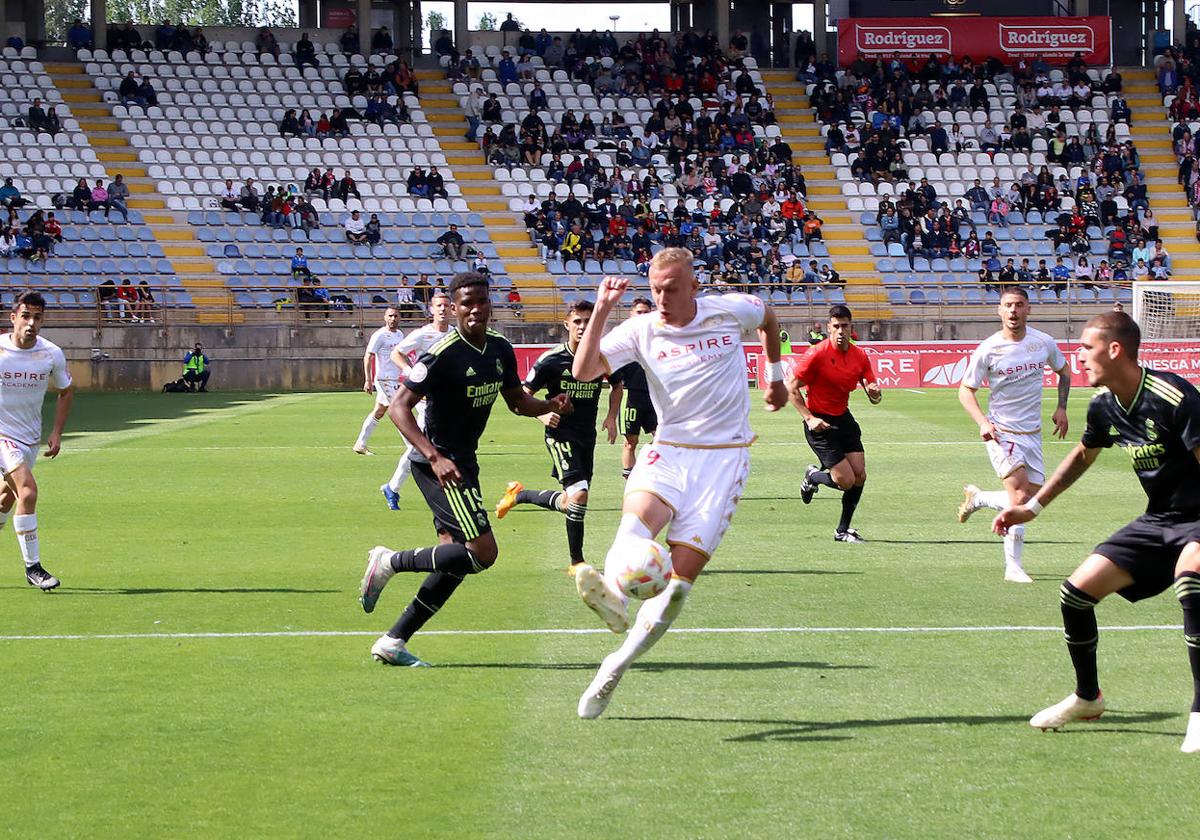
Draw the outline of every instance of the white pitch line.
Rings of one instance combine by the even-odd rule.
[[[836,627],[763,627],[673,628],[671,634],[849,634],[860,633],[898,634],[1051,632],[1062,633],[1062,626],[997,625],[992,626]],[[0,642],[78,640],[209,639],[338,637],[377,636],[377,631],[300,630],[292,631],[141,633],[12,635],[0,635]],[[611,631],[595,628],[538,628],[534,629],[511,629],[445,630],[422,631],[421,636],[507,636],[604,635]],[[1129,625],[1101,627],[1105,632],[1140,631],[1181,631],[1183,625]]]

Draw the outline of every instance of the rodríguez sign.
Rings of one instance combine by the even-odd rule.
[[[906,61],[924,60],[931,54],[939,56],[969,56],[977,62],[993,56],[1007,63],[1039,56],[1051,64],[1064,64],[1078,52],[1087,64],[1106,64],[1110,62],[1111,40],[1111,18],[1104,16],[1083,17],[986,17],[948,18],[933,25],[928,18],[846,18],[838,21],[838,56],[840,66],[847,67],[861,54],[867,58],[899,58]]]

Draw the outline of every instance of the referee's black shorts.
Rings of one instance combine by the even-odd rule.
[[[627,396],[626,403],[619,417],[618,429],[620,434],[627,436],[632,435],[639,435],[643,433],[652,434],[657,430],[657,416],[652,403],[647,392],[638,392],[630,391]]]
[[[412,475],[415,483],[422,493],[434,517],[434,526],[438,533],[448,533],[455,542],[465,544],[492,530],[479,485],[478,467],[468,468],[458,465],[462,480],[455,487],[441,487],[429,463],[413,460],[412,465]]]
[[[594,462],[595,438],[589,440],[579,440],[567,437],[560,439],[548,436],[544,439],[551,459],[551,475],[565,488],[582,481],[591,482],[593,476]]]
[[[1158,595],[1173,585],[1176,565],[1185,546],[1192,542],[1200,542],[1200,517],[1157,514],[1144,514],[1119,530],[1095,548],[1094,553],[1105,557],[1132,576],[1135,582],[1117,593],[1132,602]]]
[[[847,411],[840,415],[813,414],[829,424],[831,428],[818,432],[811,431],[806,424],[804,428],[807,441],[818,459],[822,468],[829,469],[845,459],[847,453],[864,452],[861,436],[861,428],[851,413]]]

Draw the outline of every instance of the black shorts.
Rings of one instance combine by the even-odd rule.
[[[1095,548],[1094,553],[1102,555],[1134,577],[1134,583],[1116,593],[1132,602],[1155,596],[1172,586],[1175,578],[1175,568],[1184,547],[1190,542],[1200,542],[1200,520],[1151,514],[1144,514],[1119,530]]]
[[[806,424],[804,428],[807,441],[819,460],[821,466],[826,469],[831,468],[843,460],[847,453],[860,453],[864,451],[861,436],[861,428],[851,413],[847,410],[844,414],[836,416],[813,413],[818,417],[828,423],[831,428],[821,432],[812,432]]]
[[[492,530],[481,492],[478,477],[478,466],[468,469],[458,466],[463,480],[455,487],[441,487],[429,463],[413,460],[412,465],[412,476],[434,516],[434,526],[438,533],[448,533],[456,543],[466,543]]]
[[[620,415],[618,426],[620,434],[627,436],[632,435],[639,435],[643,433],[652,434],[657,430],[657,416],[652,403],[648,395],[642,392],[629,392],[623,409]]]
[[[545,442],[551,461],[551,474],[565,488],[580,481],[591,482],[593,474],[595,440],[585,441],[566,439],[560,440],[547,436]]]

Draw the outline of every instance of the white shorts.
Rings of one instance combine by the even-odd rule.
[[[389,405],[393,397],[401,384],[399,380],[380,380],[376,379],[374,382],[374,387],[376,395],[376,403],[385,406]]]
[[[673,517],[668,529],[667,544],[685,545],[711,557],[716,550],[729,526],[749,473],[749,447],[705,449],[681,447],[663,444],[648,444],[642,448],[626,484],[625,495],[641,491],[653,493],[673,510]]]
[[[30,446],[12,439],[0,437],[0,471],[7,476],[23,463],[32,470],[37,459],[38,449],[37,445]]]
[[[989,457],[998,476],[1003,480],[1023,465],[1030,483],[1040,485],[1045,483],[1045,471],[1040,434],[1018,434],[997,430],[998,439],[986,441],[986,446]]]

